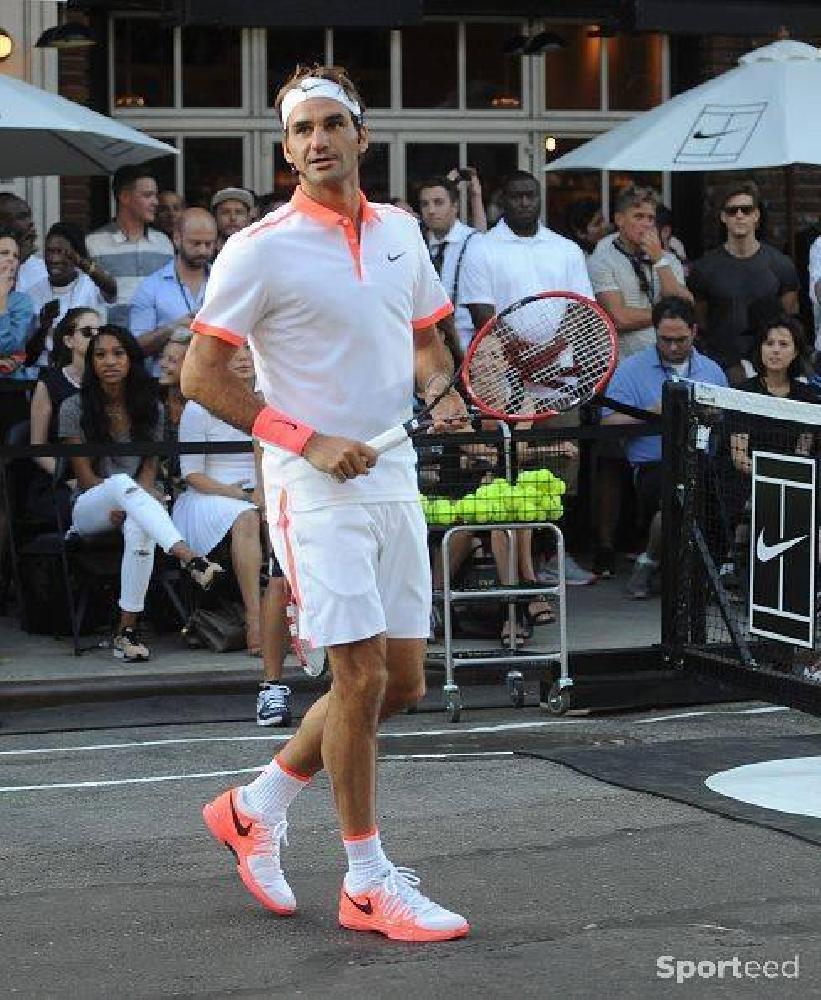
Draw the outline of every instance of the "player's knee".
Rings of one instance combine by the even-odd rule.
[[[233,534],[247,535],[251,536],[259,533],[260,517],[258,510],[247,510],[239,514],[234,523],[232,530]]]
[[[383,715],[390,715],[414,706],[422,700],[426,691],[424,675],[411,677],[390,678],[386,691],[383,706]]]
[[[384,699],[388,677],[385,665],[376,658],[359,657],[350,654],[336,657],[333,666],[333,686],[338,696],[349,704],[356,703],[364,709],[378,707]]]

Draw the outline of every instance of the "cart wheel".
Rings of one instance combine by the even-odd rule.
[[[568,688],[560,688],[557,681],[551,687],[548,694],[547,705],[549,713],[555,715],[562,715],[566,713],[570,706],[570,696]]]
[[[452,691],[446,693],[446,709],[450,722],[455,723],[460,722],[461,708],[461,698],[458,690]]]
[[[523,676],[518,672],[510,672],[507,677],[508,692],[512,703],[515,708],[520,709],[524,707],[525,701],[525,693]]]

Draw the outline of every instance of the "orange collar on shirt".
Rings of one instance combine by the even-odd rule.
[[[342,224],[351,220],[306,195],[301,188],[297,186],[290,202],[293,208],[306,214],[318,222],[330,226]],[[363,223],[379,221],[379,216],[362,191],[359,192],[361,217]]]

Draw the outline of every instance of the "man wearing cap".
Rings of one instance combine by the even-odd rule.
[[[250,225],[252,212],[255,206],[255,197],[248,189],[234,187],[229,187],[220,190],[213,195],[211,202],[211,210],[216,220],[217,228],[217,243],[215,253],[220,251],[229,237]]]
[[[376,824],[376,736],[378,721],[417,702],[424,690],[423,659],[429,624],[431,588],[425,524],[418,504],[414,453],[410,441],[380,456],[363,442],[411,416],[414,385],[428,402],[447,385],[452,365],[435,323],[453,312],[414,218],[398,208],[369,203],[359,188],[359,160],[369,145],[360,97],[343,69],[301,66],[279,92],[276,103],[283,125],[283,150],[300,181],[289,203],[230,239],[215,263],[204,304],[191,326],[196,333],[182,372],[183,393],[239,428],[250,430],[263,447],[262,465],[271,538],[299,611],[299,640],[328,649],[333,685],[309,710],[296,734],[255,781],[223,793],[202,811],[208,828],[233,853],[243,883],[262,905],[279,914],[293,914],[297,903],[279,864],[288,806],[323,766],[329,773],[348,863],[339,902],[339,922],[348,929],[377,931],[393,939],[420,942],[462,937],[469,932],[467,920],[424,897],[411,870],[395,866],[383,850]],[[249,341],[265,406],[226,369],[234,346]],[[436,429],[463,426],[467,416],[461,396],[452,390],[434,409]]]

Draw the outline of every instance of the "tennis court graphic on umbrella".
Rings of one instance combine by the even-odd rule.
[[[702,164],[708,170],[717,165],[735,163],[739,159],[759,124],[767,107],[766,101],[761,103],[726,105],[707,103],[697,116],[674,160],[678,163]]]
[[[750,572],[750,630],[753,634],[778,641],[808,648],[813,648],[815,618],[814,584],[815,576],[815,460],[799,456],[790,456],[754,451]]]

